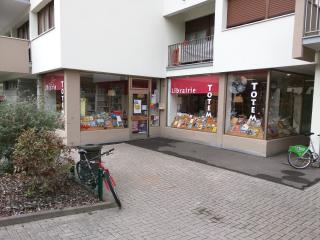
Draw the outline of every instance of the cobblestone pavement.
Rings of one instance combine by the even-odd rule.
[[[74,215],[0,228],[0,239],[10,240],[27,239],[155,239],[269,239],[320,239],[320,184],[315,185],[303,191],[282,185],[194,162],[125,144],[115,145],[116,151],[107,161],[111,171],[117,180],[119,193],[124,205],[123,210],[110,209],[89,213]]]

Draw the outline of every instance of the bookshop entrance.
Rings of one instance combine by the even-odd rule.
[[[130,79],[130,118],[130,139],[146,139],[149,135],[149,93],[150,79]]]

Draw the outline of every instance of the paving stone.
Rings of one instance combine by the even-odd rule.
[[[109,209],[94,212],[62,217],[0,228],[0,240],[33,239],[88,239],[150,239],[154,240],[163,239],[218,239],[246,240],[255,239],[319,239],[320,230],[320,183],[302,191],[297,189],[210,166],[125,144],[117,144],[115,148],[115,154],[103,159],[117,182],[118,192],[123,204],[123,210]]]

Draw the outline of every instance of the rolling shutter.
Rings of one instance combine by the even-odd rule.
[[[232,27],[244,24],[261,20],[265,19],[266,15],[266,0],[228,0],[227,26],[228,27]]]
[[[269,0],[269,6],[268,17],[273,17],[280,16],[285,14],[292,13],[295,11],[295,0]]]
[[[295,12],[295,0],[228,0],[227,26],[228,28],[245,24],[265,19],[283,15],[286,14]]]

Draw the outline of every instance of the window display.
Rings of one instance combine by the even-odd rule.
[[[128,128],[128,81],[126,77],[113,75],[101,74],[81,74],[81,80],[80,119],[81,130],[92,130],[115,129]]]
[[[170,84],[171,91],[169,104],[170,112],[168,120],[170,127],[190,130],[217,133],[217,117],[219,80],[219,76],[215,75],[210,75],[208,76],[201,76],[186,78],[176,78],[171,80]]]
[[[311,120],[311,110],[305,111],[309,107],[306,105],[312,105],[313,80],[312,83],[312,89],[305,83],[306,76],[278,71],[271,71],[270,86],[269,111],[268,124],[267,138],[270,139],[284,137],[294,135],[301,133],[302,121],[305,117]],[[302,104],[306,101],[308,101],[308,96],[311,97],[311,104]]]
[[[228,77],[226,112],[226,133],[230,135],[263,139],[264,137],[264,118],[266,97],[267,81],[267,71],[256,71],[254,72],[246,72],[229,74]]]

